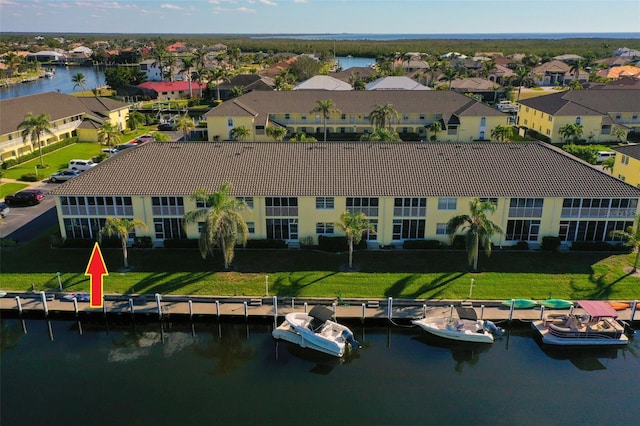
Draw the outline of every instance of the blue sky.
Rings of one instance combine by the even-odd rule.
[[[0,31],[5,32],[186,33],[286,33],[297,34],[320,33],[449,34],[456,33],[639,32],[640,28],[640,0],[534,0],[309,0],[125,0],[121,1],[71,0],[0,0]]]

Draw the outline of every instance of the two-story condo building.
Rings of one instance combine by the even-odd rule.
[[[621,146],[612,149],[617,152],[615,159],[613,170],[613,175],[627,183],[640,188],[640,144],[633,145]]]
[[[70,137],[75,136],[84,141],[98,141],[98,129],[107,121],[123,130],[127,128],[127,118],[129,114],[129,104],[106,98],[96,97],[76,97],[54,92],[38,94],[8,99],[0,101],[0,160],[5,161],[30,153],[38,149],[37,142],[22,138],[22,129],[18,128],[19,124],[24,121],[26,114],[30,112],[37,116],[44,113],[49,115],[52,135],[47,133],[40,136],[43,147]]]
[[[250,208],[244,215],[252,239],[282,239],[294,247],[301,241],[317,241],[319,236],[341,235],[336,224],[344,211],[363,212],[378,231],[365,236],[369,247],[400,246],[406,240],[422,239],[448,241],[446,224],[454,216],[468,213],[470,200],[477,197],[495,204],[497,209],[490,219],[503,228],[506,234],[492,237],[495,244],[506,247],[524,241],[535,247],[547,236],[559,236],[565,244],[575,241],[613,241],[609,231],[625,229],[632,224],[639,209],[640,190],[548,144],[540,143],[368,143],[361,142],[298,143],[285,142],[263,143],[151,142],[112,157],[50,192],[55,197],[60,229],[63,238],[96,239],[107,217],[136,218],[149,227],[137,235],[149,235],[157,246],[167,239],[195,239],[199,237],[198,225],[184,227],[182,220],[186,212],[205,207],[190,197],[198,188],[213,193],[225,182],[230,182],[232,195],[243,199]]]
[[[273,141],[266,133],[266,128],[272,126],[285,127],[290,135],[302,132],[309,134],[324,133],[324,118],[321,113],[311,112],[318,106],[317,101],[331,99],[339,112],[331,113],[326,119],[327,133],[336,135],[345,134],[356,137],[360,134],[373,132],[374,128],[370,121],[370,113],[379,105],[391,104],[393,109],[398,112],[399,120],[393,119],[391,125],[397,133],[413,133],[420,139],[427,139],[429,126],[435,121],[440,121],[442,130],[437,136],[439,141],[467,142],[490,139],[491,130],[498,125],[507,125],[507,116],[495,109],[464,95],[451,91],[368,90],[364,91],[297,90],[266,92],[255,91],[225,102],[205,113],[209,141],[231,140],[231,129],[242,126],[250,130],[248,141],[259,142]]]
[[[640,131],[640,91],[632,89],[610,89],[608,90],[574,90],[521,100],[518,115],[518,126],[525,129],[531,129],[547,138],[552,142],[562,142],[560,131],[567,124],[578,124],[582,126],[583,132],[582,138],[591,143],[616,141],[615,129],[621,129],[626,132],[633,131]]]

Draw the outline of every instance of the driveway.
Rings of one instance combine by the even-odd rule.
[[[0,237],[15,239],[21,242],[25,242],[34,238],[57,223],[57,215],[55,209],[55,201],[53,197],[45,195],[44,199],[39,205],[26,207],[16,206],[11,206],[9,215],[3,219],[0,228]],[[43,182],[39,182],[30,186],[30,188],[43,190],[45,194],[59,185]]]

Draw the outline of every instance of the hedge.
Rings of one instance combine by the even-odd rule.
[[[546,251],[556,251],[559,246],[560,246],[561,242],[561,241],[560,237],[550,236],[546,236],[542,238],[541,250]]]
[[[282,240],[257,239],[256,239],[251,239],[247,241],[246,247],[254,249],[282,249],[287,248],[286,241]]]
[[[437,249],[441,248],[442,244],[439,240],[405,240],[403,244],[403,249]]]
[[[187,248],[191,249],[194,248],[198,248],[198,239],[165,239],[163,244],[164,248],[172,248],[170,249],[179,248]]]
[[[628,246],[617,244],[612,244],[604,242],[594,241],[577,241],[572,243],[570,249],[574,251],[601,251],[624,252],[631,252],[631,248]]]
[[[6,170],[14,166],[31,160],[39,157],[40,153],[40,149],[36,149],[36,150],[28,154],[22,155],[15,159],[9,159],[3,162],[2,163],[1,167]],[[76,143],[79,139],[76,137],[72,137],[48,146],[42,148],[42,153],[44,154],[55,151],[63,147]]]

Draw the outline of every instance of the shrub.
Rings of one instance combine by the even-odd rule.
[[[524,251],[529,250],[529,245],[527,241],[518,241],[518,242],[510,248],[513,250],[520,250]]]
[[[287,243],[283,240],[261,239],[249,239],[247,243],[246,247],[254,249],[283,249],[287,247]]]
[[[100,243],[101,248],[120,248],[122,247],[120,238],[103,238],[101,242]]]
[[[17,160],[15,159],[9,159],[3,162],[1,167],[5,170],[14,166],[17,164]]]
[[[165,239],[163,244],[164,248],[169,248],[173,249],[178,248],[186,248],[190,249],[194,248],[198,248],[198,239]]]
[[[144,236],[140,237],[135,237],[134,240],[133,247],[136,248],[151,248],[152,246],[152,241],[151,237],[147,236]]]
[[[570,249],[574,251],[603,251],[626,252],[630,252],[631,248],[627,246],[621,245],[616,245],[604,242],[598,241],[576,241],[572,243],[572,244]]]
[[[403,249],[439,249],[441,246],[441,242],[437,240],[405,240],[403,244]]]
[[[77,239],[69,238],[65,240],[64,240],[60,248],[92,248],[95,242],[93,240],[87,239]]]
[[[18,245],[18,240],[7,238],[1,238],[0,241],[0,247],[14,247]]]
[[[456,235],[453,240],[450,247],[453,249],[460,250],[466,250],[466,236],[464,235]]]
[[[31,173],[27,174],[23,174],[19,179],[20,181],[29,182],[36,182],[39,180],[35,173]]]
[[[559,237],[551,236],[546,236],[542,238],[541,250],[546,251],[555,251],[557,250],[561,243],[561,239]]]
[[[93,160],[95,163],[99,163],[103,161],[107,158],[108,158],[108,154],[106,153],[102,153],[92,158],[92,162]]]

